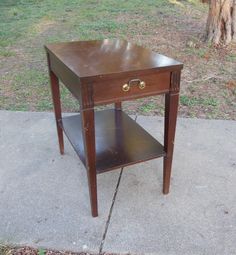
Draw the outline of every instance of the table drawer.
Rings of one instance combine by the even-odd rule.
[[[165,72],[163,73],[154,74],[148,75],[143,75],[139,76],[131,77],[130,76],[126,78],[100,82],[96,82],[93,87],[93,97],[95,105],[106,103],[111,103],[117,101],[121,101],[153,95],[164,93],[169,91],[170,83],[170,72]]]

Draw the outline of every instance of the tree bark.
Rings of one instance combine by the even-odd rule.
[[[216,45],[222,44],[227,45],[233,40],[236,41],[236,0],[210,0],[209,5],[209,10],[206,29],[206,40]]]

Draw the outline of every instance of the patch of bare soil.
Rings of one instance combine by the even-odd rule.
[[[169,16],[159,11],[155,14],[158,15],[160,24],[153,29],[152,33],[143,35],[140,31],[150,31],[150,25],[145,24],[141,29],[142,24],[138,24],[138,26],[130,28],[136,36],[128,36],[129,40],[143,45],[157,52],[176,59],[184,63],[184,68],[182,72],[181,85],[179,115],[183,117],[211,118],[228,119],[236,120],[236,45],[232,45],[226,48],[216,48],[208,46],[203,40],[204,36],[207,14],[193,8],[186,6],[183,16]],[[147,115],[152,115],[154,114],[163,115],[163,107],[164,97],[154,97],[150,105],[149,99],[133,102],[129,102],[125,104],[125,108],[131,113],[137,113]]]
[[[48,249],[36,249],[31,247],[25,246],[26,247],[15,248],[5,247],[4,249],[0,249],[0,255],[98,255],[94,253],[80,252],[61,251],[59,251]],[[100,255],[118,255],[120,254],[110,253],[101,253]],[[125,255],[129,255],[128,253]]]

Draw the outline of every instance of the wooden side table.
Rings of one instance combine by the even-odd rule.
[[[96,217],[98,213],[97,196],[97,174],[159,157],[164,157],[163,191],[166,195],[169,191],[175,132],[179,97],[180,75],[183,64],[174,60],[123,40],[114,40],[106,39],[99,41],[82,41],[50,44],[45,46],[47,54],[52,94],[60,149],[60,153],[64,154],[63,130],[68,138],[87,170],[92,216]],[[157,141],[132,119],[122,111],[121,101],[156,95],[165,93],[165,113],[164,146]],[[60,98],[59,78],[80,103],[80,114],[62,118]],[[115,109],[99,111],[94,112],[94,106],[100,105],[114,103]]]

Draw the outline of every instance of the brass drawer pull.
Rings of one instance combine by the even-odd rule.
[[[142,89],[144,89],[146,85],[147,84],[143,81],[142,80],[139,84],[139,88]]]
[[[138,85],[140,89],[144,89],[146,85],[147,84],[143,81],[139,79],[131,79],[130,81],[122,86],[122,90],[125,92],[128,92],[130,90],[132,83],[135,84],[137,84]]]
[[[130,89],[130,85],[128,84],[124,84],[122,87],[122,88],[124,92],[128,92]]]

